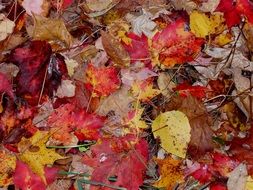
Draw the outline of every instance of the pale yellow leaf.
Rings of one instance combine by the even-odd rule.
[[[190,141],[191,136],[190,131],[191,133],[191,128],[187,117],[183,112],[177,111],[171,111],[163,113],[162,113],[153,121],[152,128],[153,133],[155,138],[159,138],[161,142],[161,147],[165,149],[166,151],[175,155],[182,158],[185,158],[187,150],[188,144]]]
[[[11,34],[13,32],[15,25],[15,23],[7,18],[4,14],[0,14],[0,41],[1,41],[7,38],[9,34]]]
[[[246,183],[246,185],[245,190],[252,190],[253,188],[253,180],[251,176],[248,176]]]

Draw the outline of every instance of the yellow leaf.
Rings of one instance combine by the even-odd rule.
[[[253,188],[253,180],[251,176],[248,176],[246,183],[246,185],[245,190],[252,190]]]
[[[131,127],[135,128],[146,129],[148,127],[145,121],[141,120],[142,112],[143,114],[144,109],[137,109],[134,114],[133,118],[132,118],[126,123]]]
[[[193,11],[190,15],[190,27],[192,32],[198,37],[204,38],[209,35],[212,34],[218,34],[222,32],[226,29],[225,21],[222,14],[218,13],[213,14],[215,15],[208,16],[204,13],[201,13],[197,11]]]
[[[174,188],[177,183],[180,183],[184,181],[184,175],[182,169],[179,167],[183,164],[182,163],[180,160],[176,160],[170,157],[168,157],[164,159],[155,159],[159,167],[160,173],[160,180],[153,185],[159,188],[164,188],[169,190]]]
[[[209,35],[212,28],[211,27],[211,23],[208,17],[204,13],[200,13],[197,11],[193,11],[190,15],[190,26],[191,30],[197,37],[201,37],[203,38]]]
[[[34,15],[34,20],[35,24],[33,32],[33,38],[37,40],[46,40],[48,41],[53,40],[57,40],[63,42],[67,47],[71,46],[73,40],[71,35],[68,31],[62,19],[52,19],[43,17],[38,15]]]
[[[44,182],[46,185],[46,179],[44,175],[44,167],[47,165],[52,165],[55,161],[56,160],[65,158],[63,157],[57,153],[56,153],[54,149],[47,149],[45,143],[47,142],[50,135],[48,132],[37,131],[31,138],[27,139],[23,137],[21,141],[18,144],[18,148],[21,153],[20,152],[19,158],[24,162],[29,165],[33,172],[40,176],[41,178]]]
[[[160,94],[160,90],[156,89],[153,88],[153,81],[151,80],[147,80],[143,81],[138,81],[134,82],[131,89],[133,96],[137,98],[139,100],[144,101],[148,101],[159,94]]]
[[[182,158],[185,158],[187,150],[188,144],[190,141],[191,135],[190,133],[191,129],[188,118],[187,117],[183,112],[177,111],[171,111],[160,114],[156,119],[155,119],[152,125],[152,130],[155,138],[160,138],[162,149],[163,147],[166,151],[175,155]]]
[[[15,156],[11,154],[6,151],[2,150],[0,150],[0,183],[0,187],[3,186],[7,186],[12,183],[12,175],[10,174],[14,173],[14,172],[16,165],[16,158]]]

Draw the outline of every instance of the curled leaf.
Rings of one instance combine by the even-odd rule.
[[[101,31],[102,41],[103,46],[107,54],[111,59],[114,63],[116,65],[120,67],[126,67],[130,65],[130,58],[128,53],[117,39],[112,36],[111,34]]]

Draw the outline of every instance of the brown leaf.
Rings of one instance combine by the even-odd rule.
[[[124,48],[119,41],[110,34],[103,31],[101,31],[102,41],[103,46],[106,52],[111,59],[114,63],[115,64],[120,67],[126,67],[130,65],[130,57],[126,50]]]
[[[66,46],[71,46],[73,40],[71,35],[68,31],[62,19],[54,19],[46,18],[41,16],[35,15],[34,18],[35,25],[34,27],[33,34],[33,38],[39,40],[49,40],[47,41],[54,40],[58,40],[64,43],[65,43]]]
[[[213,145],[212,138],[213,132],[211,128],[212,121],[207,112],[203,104],[198,100],[194,97],[190,96],[185,97],[187,98],[178,97],[179,96],[172,98],[171,102],[167,105],[166,106],[165,110],[168,111],[173,110],[177,110],[181,111],[186,114],[189,120],[192,129],[191,130],[191,140],[189,144],[188,150],[188,154],[189,154],[193,157],[199,157],[203,155],[207,152],[212,150],[213,149]]]

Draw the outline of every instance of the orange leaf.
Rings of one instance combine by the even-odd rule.
[[[164,159],[155,159],[159,167],[161,178],[160,180],[155,183],[155,186],[159,188],[172,189],[176,184],[177,183],[183,182],[184,175],[182,169],[179,167],[183,164],[182,163],[180,160],[176,160],[170,157],[168,157]]]
[[[171,67],[175,65],[176,64],[180,64],[184,63],[188,61],[192,61],[196,55],[200,52],[201,48],[201,46],[204,42],[204,40],[199,38],[196,38],[194,34],[191,32],[187,30],[187,23],[183,20],[185,19],[179,19],[174,22],[168,25],[165,29],[160,32],[159,32],[153,37],[152,42],[153,51],[159,56],[159,61],[166,66]]]
[[[118,76],[118,72],[116,68],[111,66],[107,67],[99,67],[101,68],[96,67],[91,64],[89,64],[86,72],[87,86],[87,87],[93,91],[93,95],[98,96],[107,96],[116,91],[120,86],[120,80]]]

